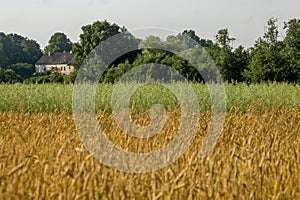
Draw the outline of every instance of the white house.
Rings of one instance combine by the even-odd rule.
[[[54,53],[51,55],[44,55],[37,61],[35,65],[36,73],[43,73],[47,71],[51,71],[56,70],[60,73],[64,75],[68,75],[72,72],[74,71],[74,67],[71,65],[73,60],[74,55],[72,53],[68,53],[56,52],[58,53]]]

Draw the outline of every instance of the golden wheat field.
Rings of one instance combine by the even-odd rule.
[[[42,113],[30,114],[19,112],[5,112],[0,114],[0,199],[191,199],[300,199],[300,112],[299,106],[287,109],[279,110],[271,110],[261,113],[251,110],[243,114],[227,113],[225,127],[214,149],[205,158],[199,158],[198,156],[202,141],[208,128],[209,113],[202,113],[197,134],[190,149],[174,163],[167,167],[154,172],[141,174],[125,173],[105,166],[95,159],[87,152],[78,136],[71,113]],[[124,136],[114,123],[110,115],[98,113],[99,122],[109,138],[118,146],[134,152],[149,151],[159,148],[169,142],[175,133],[178,122],[178,115],[175,111],[168,113],[168,122],[160,134],[150,140],[137,139]],[[132,118],[142,125],[147,123],[147,116],[142,114]]]

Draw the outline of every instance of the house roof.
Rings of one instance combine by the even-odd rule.
[[[68,53],[56,52],[49,56],[50,55],[44,55],[35,63],[38,65],[48,65],[65,64],[70,64],[73,60],[74,55],[72,53]]]

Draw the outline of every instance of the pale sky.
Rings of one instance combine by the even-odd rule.
[[[213,39],[217,31],[223,28],[228,28],[231,36],[236,38],[235,46],[240,45],[247,47],[252,46],[257,38],[263,35],[267,20],[272,17],[278,18],[278,24],[280,28],[280,35],[284,36],[283,26],[283,22],[293,18],[300,18],[300,0],[125,0],[17,0],[2,0],[0,10],[1,15],[0,20],[0,32],[9,33],[17,33],[21,35],[35,40],[40,44],[42,48],[46,45],[51,35],[57,32],[64,32],[73,42],[78,40],[82,25],[90,24],[97,20],[101,21],[105,19],[121,26],[125,26],[129,31],[133,29],[145,27],[158,27],[175,30],[178,33],[186,29],[193,29],[202,38]]]

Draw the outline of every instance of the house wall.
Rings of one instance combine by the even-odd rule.
[[[57,68],[60,73],[64,75],[68,75],[72,72],[74,71],[74,67],[72,66],[70,66],[66,64],[62,64],[54,66],[54,68]]]
[[[43,73],[47,71],[50,71],[56,69],[58,70],[58,72],[64,75],[68,75],[75,70],[73,66],[70,66],[66,64],[59,64],[57,65],[38,65],[34,66],[36,67],[36,73]]]
[[[35,65],[35,69],[37,74],[42,73],[44,73],[46,70],[44,65]]]

